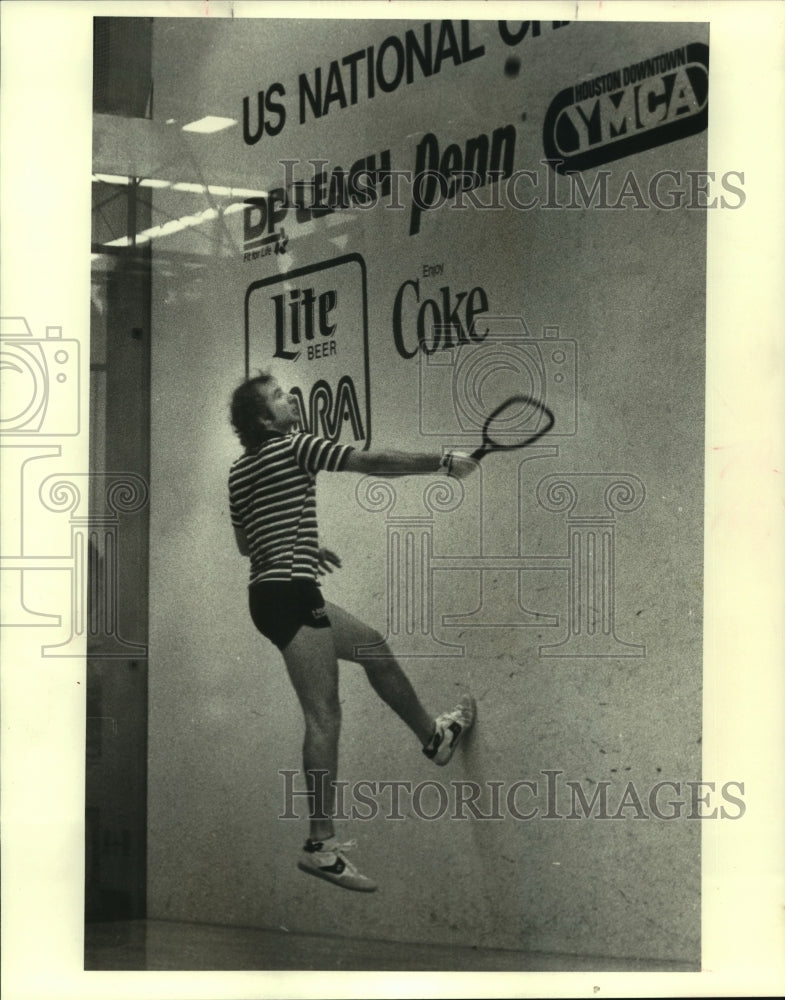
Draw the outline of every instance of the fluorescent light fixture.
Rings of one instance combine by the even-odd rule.
[[[127,186],[135,182],[133,178],[125,175],[93,174],[93,180],[109,184],[119,185],[123,185]],[[170,186],[171,182],[166,180],[153,178],[142,178],[136,181],[139,187],[162,188]],[[203,190],[200,186],[199,190]]]
[[[197,132],[202,134],[213,133],[227,128],[238,123],[235,119],[210,115],[182,126],[183,131]]]
[[[136,240],[137,245],[144,243],[154,238],[173,234],[199,225],[203,222],[215,219],[219,215],[218,211],[212,208],[208,208],[200,213],[193,215],[184,216],[180,218],[167,221],[159,226],[151,227],[138,233]],[[132,245],[132,240],[127,236],[103,244],[108,246],[126,247]]]
[[[172,182],[164,179],[144,178],[138,181],[138,186],[158,189],[169,188],[174,191],[201,194],[208,193],[217,197],[234,198],[258,197],[263,198],[269,196],[266,190],[234,188],[219,185],[205,184],[193,182]],[[109,183],[126,185],[131,182],[131,178],[112,175],[93,175],[93,179]]]
[[[233,188],[230,193],[232,197],[240,197],[244,198],[251,197],[261,197],[263,198],[268,196],[268,192],[263,190],[243,189]]]
[[[124,247],[131,246],[132,242],[128,235],[114,240],[104,243],[105,246]],[[141,233],[137,238],[137,243],[143,242],[147,239]]]
[[[210,208],[195,215],[184,216],[178,219],[171,220],[159,226],[147,229],[139,233],[137,240],[150,239],[172,234],[193,227],[217,217],[218,213],[215,209]]]
[[[132,181],[128,176],[120,175],[98,174],[93,174],[93,178],[94,180],[109,184],[123,185],[127,185]]]
[[[175,233],[187,228],[191,225],[190,217],[184,217],[180,219],[171,220],[159,226],[144,231],[139,234],[148,238],[159,237]]]
[[[246,197],[266,197],[268,192],[260,190],[244,189],[239,189],[222,186],[212,185],[208,185],[207,190],[210,194],[221,197],[241,198]]]

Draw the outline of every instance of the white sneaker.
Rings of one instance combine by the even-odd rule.
[[[298,862],[298,868],[302,871],[316,876],[348,889],[366,892],[376,891],[377,885],[371,879],[360,873],[354,865],[344,857],[344,852],[356,846],[356,840],[336,844],[334,836],[325,841],[306,841],[301,858]]]
[[[473,725],[476,717],[476,704],[474,698],[466,694],[455,708],[438,716],[436,720],[436,730],[429,744],[423,748],[423,753],[438,765],[443,766],[449,762],[459,742],[463,736]]]

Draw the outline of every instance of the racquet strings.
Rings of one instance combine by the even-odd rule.
[[[549,429],[553,422],[552,416],[545,406],[538,401],[526,396],[515,396],[505,401],[490,414],[484,428],[484,444],[494,449],[512,449],[524,446],[533,439],[540,436]]]

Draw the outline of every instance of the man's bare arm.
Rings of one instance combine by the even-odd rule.
[[[433,453],[419,454],[392,450],[364,451],[355,450],[348,457],[343,467],[343,471],[381,475],[437,474],[440,470],[441,455]]]
[[[343,471],[384,476],[418,475],[446,473],[462,479],[476,469],[476,463],[468,456],[454,452],[444,456],[438,453],[417,453],[388,450],[362,452],[357,450],[351,452],[343,466]]]

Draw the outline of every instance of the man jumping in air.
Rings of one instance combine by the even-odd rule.
[[[230,513],[239,551],[250,558],[249,610],[256,628],[280,649],[305,717],[303,764],[310,796],[310,834],[298,863],[299,869],[352,890],[373,891],[377,885],[344,857],[349,845],[337,843],[333,822],[341,710],[338,697],[338,659],[360,663],[376,693],[398,714],[421,742],[424,753],[438,765],[446,765],[475,717],[475,701],[467,694],[455,708],[434,718],[422,706],[413,688],[380,634],[336,605],[324,601],[316,576],[341,564],[337,555],[319,545],[316,511],[316,474],[321,471],[395,476],[444,473],[464,479],[477,465],[462,453],[421,454],[392,451],[363,452],[296,429],[300,421],[294,397],[283,392],[275,377],[261,374],[242,383],[231,397],[231,421],[245,451],[232,465],[229,476]],[[362,656],[361,648],[374,646],[374,656]]]

